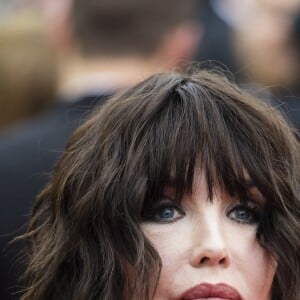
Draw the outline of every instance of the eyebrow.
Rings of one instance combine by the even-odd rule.
[[[266,199],[262,192],[259,189],[254,183],[251,178],[250,180],[246,180],[245,184],[247,189],[247,192],[250,193],[252,200],[260,204],[264,204],[266,201]]]

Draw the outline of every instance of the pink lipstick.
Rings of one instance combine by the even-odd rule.
[[[198,285],[184,292],[180,298],[178,299],[183,300],[195,300],[205,299],[234,300],[243,300],[242,298],[236,289],[225,284],[212,284],[205,283]]]

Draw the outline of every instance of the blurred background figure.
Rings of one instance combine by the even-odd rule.
[[[245,83],[264,89],[273,95],[272,100],[273,104],[284,112],[295,125],[300,129],[300,101],[296,97],[300,96],[299,89],[300,58],[299,43],[299,31],[296,20],[300,10],[300,2],[296,0],[243,0],[239,1],[231,0],[209,0],[200,15],[203,31],[203,38],[195,59],[202,61],[212,60],[211,64],[231,71],[240,83]]]
[[[175,68],[184,68],[186,62],[192,58],[200,41],[201,31],[194,15],[199,11],[199,0],[90,0],[43,0],[39,1],[21,1],[23,9],[29,5],[34,10],[39,11],[45,22],[45,35],[58,58],[57,88],[56,105],[44,113],[19,127],[2,134],[0,138],[0,183],[1,199],[0,224],[0,300],[19,298],[14,292],[21,288],[15,281],[23,265],[14,259],[20,248],[18,244],[6,247],[13,236],[21,233],[20,228],[25,222],[34,198],[48,180],[47,176],[65,146],[67,139],[73,130],[97,104],[101,104],[111,94],[121,88],[128,87],[154,73]]]
[[[26,12],[20,12],[13,14],[3,16],[0,23],[0,119],[0,131],[5,130],[14,125],[31,118],[48,108],[55,100],[57,77],[57,64],[55,55],[50,46],[48,41],[45,36],[41,19],[37,14]]]
[[[162,3],[143,0],[112,1],[106,0],[85,2],[81,0],[73,0],[71,19],[71,33],[66,30],[66,41],[71,36],[70,48],[61,56],[60,67],[59,93],[62,98],[76,97],[87,94],[110,93],[118,89],[129,86],[153,73],[176,67],[182,67],[182,62],[192,58],[199,40],[199,29],[194,20],[189,17],[189,9],[190,3],[172,5],[169,1]],[[169,12],[171,6],[173,11]]]
[[[203,36],[195,58],[195,60],[203,62],[204,61],[210,61],[213,66],[215,65],[228,70],[236,74],[239,69],[235,53],[235,37],[236,33],[241,27],[246,17],[252,9],[253,3],[257,0],[207,0],[205,5],[201,10],[199,14],[199,19],[201,23],[203,31]]]
[[[300,8],[300,2],[297,0],[288,0],[284,1],[278,0],[257,0],[256,5],[253,5],[250,14],[237,32],[235,43],[236,54],[240,65],[245,66],[244,71],[247,75],[246,79],[250,81],[255,81],[271,88],[281,87],[289,87],[293,85],[298,81],[299,69],[299,64],[296,50],[293,39],[293,23]]]
[[[240,66],[244,66],[243,71],[244,80],[257,83],[264,87],[267,87],[273,95],[272,102],[277,107],[283,112],[299,130],[300,126],[300,52],[297,46],[297,40],[299,43],[299,36],[297,36],[295,31],[297,16],[300,11],[300,2],[297,0],[288,0],[284,1],[278,0],[257,0],[257,5],[253,7],[253,17],[249,17],[237,33],[235,42],[236,56]]]

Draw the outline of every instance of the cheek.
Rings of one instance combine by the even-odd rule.
[[[260,299],[256,297],[261,297],[261,299],[268,299],[270,294],[272,285],[276,270],[276,265],[275,261],[271,259],[269,254],[257,243],[256,246],[252,247],[251,250],[252,256],[249,252],[248,275],[249,273],[249,286],[254,287],[250,291],[250,295],[255,298]]]
[[[182,277],[182,273],[177,271],[184,269],[188,263],[188,255],[190,246],[188,236],[189,232],[185,228],[185,226],[177,226],[176,222],[174,224],[165,226],[145,226],[143,230],[146,236],[152,244],[161,258],[162,266],[160,277],[156,292],[155,300],[165,300],[168,295],[173,294],[179,282],[186,280]]]
[[[238,240],[231,239],[230,245],[233,267],[242,278],[243,279],[241,283],[244,287],[245,293],[248,296],[247,299],[255,299],[266,300],[270,298],[270,293],[276,270],[276,264],[275,260],[271,258],[269,253],[261,247],[256,238],[255,230],[250,228],[237,232],[231,236],[239,237]],[[230,232],[234,233],[234,229]]]
[[[176,223],[164,225],[146,225],[142,227],[143,232],[148,239],[156,250],[164,263],[164,266],[168,267],[171,265],[176,265],[176,262],[182,262],[183,256],[186,257],[186,248],[188,248],[190,244],[190,237],[191,231],[188,222],[181,222],[180,224],[175,222]]]

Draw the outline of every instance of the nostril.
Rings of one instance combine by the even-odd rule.
[[[204,257],[200,260],[200,264],[202,264],[206,262],[206,261],[210,259],[208,257]]]
[[[205,264],[205,263],[210,261],[214,261],[219,264],[224,265],[226,264],[226,258],[224,257],[218,260],[211,260],[213,259],[207,256],[205,256],[201,258],[200,263],[201,265]]]
[[[218,262],[221,264],[225,264],[226,263],[226,259],[224,258],[223,258]]]

